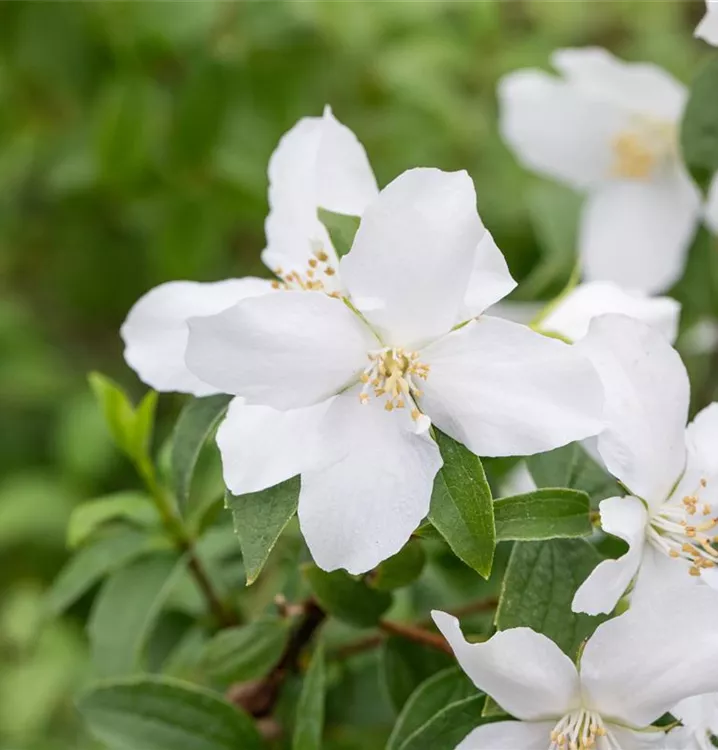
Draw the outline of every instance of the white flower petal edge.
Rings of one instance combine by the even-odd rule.
[[[473,730],[454,750],[546,750],[547,742],[555,722],[536,722],[502,721],[481,726]]]
[[[704,209],[704,220],[706,225],[714,234],[718,234],[718,176],[715,176],[712,181],[709,190]],[[716,16],[718,19],[718,7],[717,5]]]
[[[596,567],[576,592],[572,605],[573,611],[594,615],[611,612],[628,587],[638,571],[643,556],[645,537],[645,530],[648,517],[645,505],[636,497],[614,497],[603,500],[600,504],[601,526],[605,532],[620,537],[629,544],[629,551],[618,560],[605,560]]]
[[[359,386],[335,397],[319,426],[319,455],[334,456],[333,461],[320,467],[305,468],[302,474],[298,513],[301,529],[314,559],[325,570],[344,568],[356,575],[370,569],[400,550],[428,512],[434,479],[443,462],[436,443],[426,432],[418,434],[408,412],[388,415],[378,398],[363,405],[359,399]]]
[[[715,0],[706,0],[706,13],[696,29],[695,34],[698,37],[715,46],[718,46],[718,2]]]
[[[251,277],[208,283],[173,281],[157,286],[140,298],[131,309],[121,328],[121,335],[125,345],[124,355],[128,364],[146,384],[159,391],[173,391],[202,396],[218,393],[218,389],[196,377],[185,365],[185,351],[189,333],[187,321],[190,317],[215,314],[246,298],[262,295],[271,291],[271,282]]]
[[[710,740],[709,735],[718,733],[718,694],[708,694],[685,699],[671,709],[671,713],[683,723],[684,744],[680,746],[682,750],[713,750],[714,746]]]
[[[461,667],[479,689],[487,693],[508,713],[523,721],[538,721],[560,716],[578,707],[579,677],[575,665],[551,640],[529,628],[516,628],[497,633],[484,643],[471,644],[466,641],[456,618],[440,611],[432,611],[432,618],[450,645]]]

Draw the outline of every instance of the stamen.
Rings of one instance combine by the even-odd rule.
[[[615,160],[611,171],[613,176],[639,180],[644,180],[650,177],[661,162],[675,153],[676,147],[676,135],[674,126],[667,122],[646,118],[637,118],[628,128],[620,133],[611,141]]]
[[[606,728],[601,717],[598,713],[581,708],[569,713],[558,722],[550,733],[550,741],[549,750],[594,750],[597,746],[597,738],[604,738],[604,747],[608,750],[621,750],[613,735]]]
[[[273,270],[280,281],[273,281],[271,286],[275,289],[313,291],[320,291],[336,298],[341,298],[340,294],[336,287],[336,283],[330,280],[336,276],[336,269],[329,264],[330,259],[328,254],[318,241],[312,241],[313,253],[307,262],[307,268],[301,273],[295,270],[284,272],[280,266]],[[328,278],[317,278],[321,275]]]

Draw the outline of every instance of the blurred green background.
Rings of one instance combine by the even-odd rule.
[[[626,58],[655,61],[688,82],[709,50],[691,37],[704,8],[702,1],[647,1],[322,2],[125,2],[20,2],[0,4],[0,588],[0,750],[82,750],[93,746],[82,734],[71,704],[85,671],[84,621],[88,603],[76,607],[64,621],[43,618],[42,594],[65,559],[65,526],[72,507],[82,500],[137,484],[132,472],[112,446],[85,382],[88,369],[102,369],[140,395],[142,387],[124,364],[118,329],[131,304],[152,285],[172,279],[210,280],[264,272],[259,260],[266,206],[266,165],[279,136],[304,115],[319,115],[327,102],[365,145],[381,185],[408,167],[423,165],[469,170],[476,182],[481,215],[501,245],[517,278],[525,278],[547,261],[534,238],[526,192],[534,178],[520,170],[499,140],[494,90],[501,75],[520,66],[546,66],[555,47],[599,44]],[[547,296],[568,269],[559,265],[557,272],[534,274],[530,295]],[[165,424],[176,410],[177,400],[167,396],[160,404]]]

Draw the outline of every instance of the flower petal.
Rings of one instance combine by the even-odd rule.
[[[704,737],[709,732],[718,733],[718,694],[708,694],[688,698],[683,700],[671,709],[671,713],[682,722],[687,729],[694,733]],[[705,747],[712,747],[708,741]]]
[[[718,596],[706,586],[692,589],[664,589],[661,595],[635,602],[627,613],[601,624],[587,643],[581,659],[580,670],[584,698],[587,706],[599,712],[602,716],[636,727],[646,727],[686,697],[718,691],[718,671],[714,667],[718,660],[718,631],[715,627],[718,617]]]
[[[153,288],[134,304],[121,328],[121,335],[125,344],[124,358],[144,383],[161,392],[173,391],[202,396],[218,393],[217,389],[197,378],[185,365],[185,352],[189,333],[187,323],[189,317],[215,314],[246,298],[265,294],[271,290],[270,281],[254,278],[242,278],[210,283],[183,281],[172,281]]]
[[[502,299],[512,291],[517,285],[510,273],[505,259],[488,229],[476,249],[473,267],[464,299],[463,309],[459,313],[458,323],[481,314],[490,306]]]
[[[624,727],[612,724],[609,724],[606,728],[610,731],[617,744],[614,746],[624,750],[667,750],[671,746],[666,744],[666,735],[661,729],[649,729],[645,731],[637,731]],[[680,750],[690,750],[682,746]],[[675,750],[679,750],[676,746]]]
[[[673,343],[677,335],[681,304],[669,297],[649,297],[640,292],[628,291],[611,282],[595,281],[579,285],[561,300],[551,311],[541,324],[541,330],[557,333],[573,340],[578,340],[587,333],[591,320],[598,315],[609,313],[620,313],[642,321],[662,332],[668,341]]]
[[[642,559],[648,515],[645,505],[636,497],[611,497],[600,502],[601,526],[605,532],[621,538],[629,544],[629,551],[619,559],[602,561],[592,572],[575,593],[572,605],[573,611],[596,615],[600,613],[610,613],[626,591],[638,571]]]
[[[704,220],[706,225],[714,234],[718,234],[718,175],[713,178],[710,186],[704,209]],[[718,27],[718,6],[716,6],[716,24]]]
[[[694,32],[696,36],[715,46],[718,46],[718,2],[715,0],[706,0],[706,13]]]
[[[612,106],[590,92],[564,82],[555,77],[538,70],[523,70],[506,75],[499,84],[500,128],[503,139],[526,167],[580,189],[585,189],[603,181],[610,175],[614,158],[612,143],[614,138],[629,122],[629,115],[620,108]]]
[[[247,402],[285,410],[311,405],[329,398],[355,380],[365,365],[367,352],[376,346],[376,341],[369,337],[366,328],[342,301],[317,292],[286,291],[244,301],[215,316],[193,318],[189,321],[190,333],[186,357],[187,366],[198,377],[224,392],[245,397]]]
[[[526,327],[497,318],[482,316],[430,345],[421,352],[421,361],[430,366],[430,374],[423,385],[425,395],[420,399],[423,410],[440,429],[466,445],[476,454],[484,456],[526,455],[549,450],[596,433],[601,429],[602,390],[591,364],[573,348],[557,340],[542,336]]]
[[[352,249],[341,261],[341,277],[355,304],[386,337],[385,343],[408,346],[447,332],[456,323],[474,264],[477,246],[486,233],[477,213],[474,186],[466,172],[449,173],[434,169],[412,169],[402,174],[386,187],[367,209],[357,232]]]
[[[639,289],[651,294],[663,291],[679,279],[684,269],[686,256],[702,212],[700,197],[696,187],[684,173],[677,168],[649,181],[611,181],[589,196],[583,210],[579,235],[579,247],[585,278],[590,281],[602,280],[613,281],[626,288]]]
[[[711,571],[707,569],[699,578],[689,575],[690,562],[681,558],[677,559],[671,558],[651,545],[645,544],[642,560],[631,595],[631,604],[640,604],[644,598],[651,599],[662,596],[665,589],[692,588],[706,583]]]
[[[580,699],[578,673],[571,659],[563,653],[555,643],[545,636],[525,627],[511,629],[499,632],[483,643],[468,643],[462,633],[457,618],[439,611],[432,611],[433,620],[451,646],[461,667],[479,689],[487,693],[508,713],[523,721],[535,721],[560,718],[578,705]]]
[[[434,477],[443,463],[438,448],[427,432],[418,435],[407,411],[386,412],[382,401],[373,398],[364,405],[359,400],[359,387],[339,395],[330,406],[320,426],[320,454],[333,458],[320,469],[313,468],[303,471],[298,513],[301,528],[315,562],[326,571],[344,567],[353,575],[366,572],[400,550],[428,512]]]
[[[555,721],[543,722],[501,721],[480,726],[473,730],[454,750],[546,750],[549,742],[552,729],[555,725]]]
[[[331,400],[307,407],[285,411],[279,411],[265,406],[247,405],[242,398],[236,397],[230,404],[226,417],[218,428],[216,439],[221,453],[224,481],[228,489],[235,495],[259,491],[275,485],[325,462],[319,444],[319,426],[330,405]]]

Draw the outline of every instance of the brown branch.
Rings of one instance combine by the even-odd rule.
[[[379,629],[390,635],[395,635],[412,641],[453,655],[453,651],[443,636],[415,626],[403,624],[385,620],[379,622]]]
[[[186,537],[178,544],[187,556],[189,569],[202,593],[210,610],[220,626],[226,628],[235,626],[240,623],[235,612],[226,607],[216,592],[201,562],[197,556],[194,546]]]

